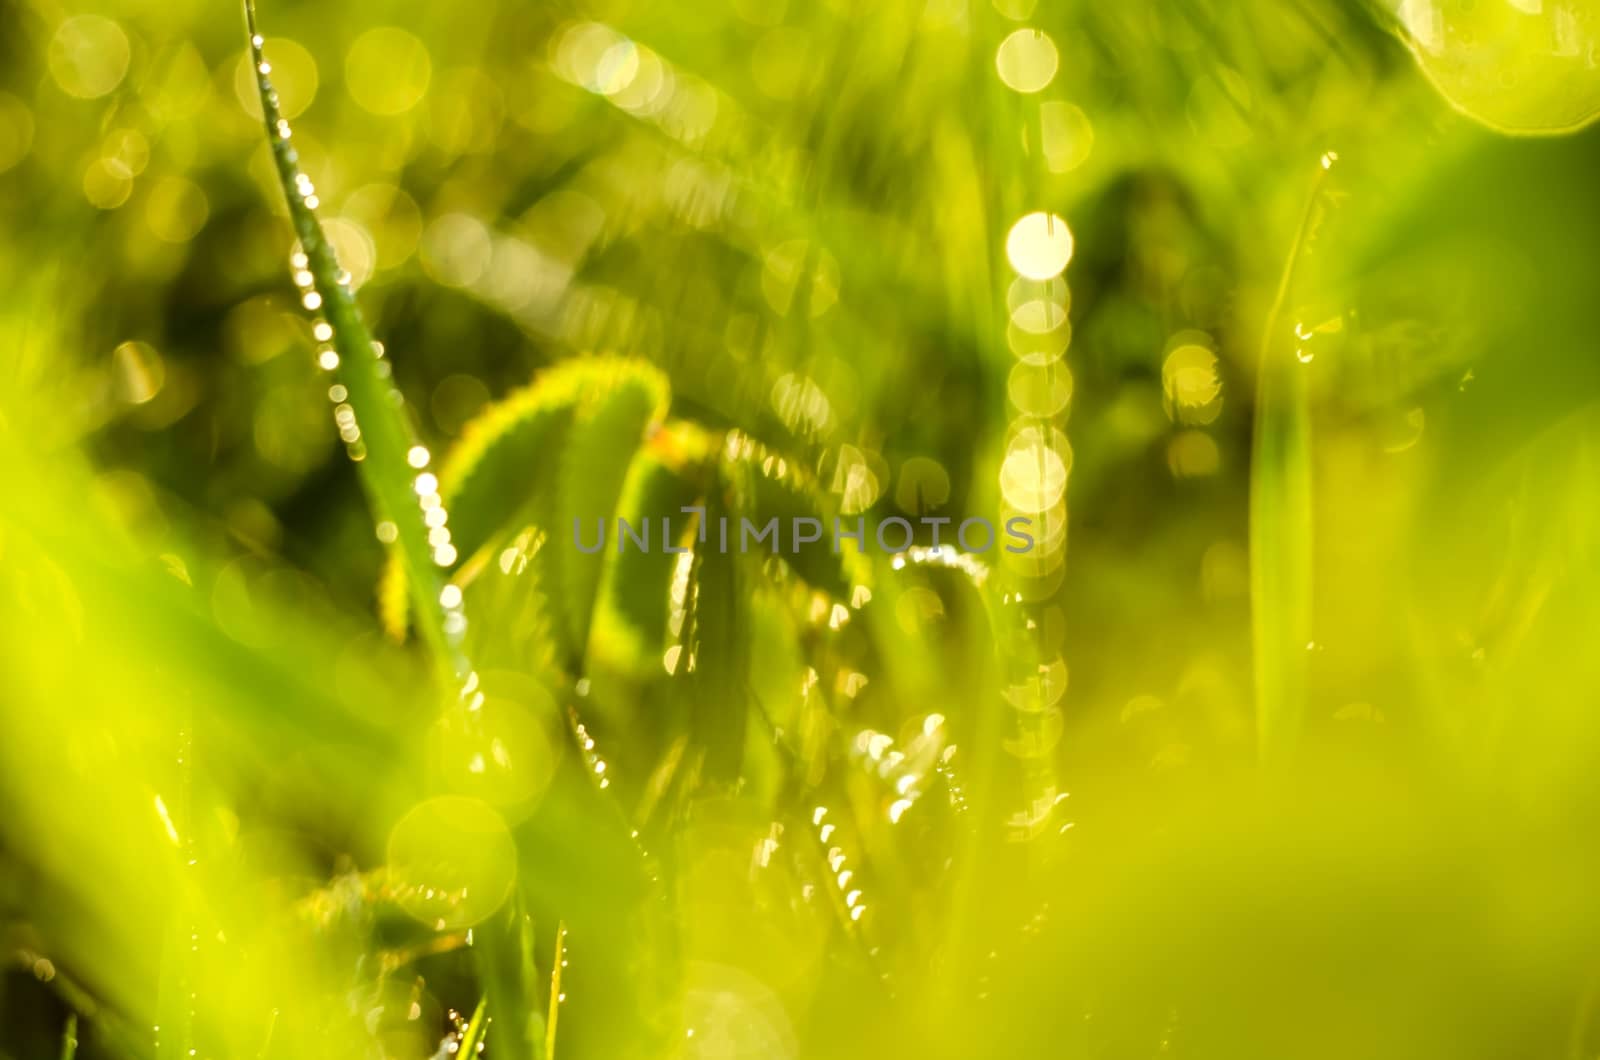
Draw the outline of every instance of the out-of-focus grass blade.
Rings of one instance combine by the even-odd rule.
[[[1293,287],[1300,257],[1314,230],[1323,181],[1336,156],[1324,155],[1310,192],[1267,319],[1260,351],[1250,483],[1250,560],[1258,748],[1262,762],[1281,764],[1293,751],[1303,721],[1306,693],[1306,651],[1311,638],[1313,535],[1310,409],[1306,374],[1291,342],[1283,334],[1283,309]]]
[[[60,1056],[61,1060],[75,1060],[78,1043],[78,1019],[76,1013],[69,1013],[64,1031]]]
[[[560,683],[560,671],[554,651],[554,617],[557,607],[542,579],[547,574],[535,559],[540,551],[553,546],[541,530],[531,526],[504,538],[496,554],[481,555],[452,578],[464,590],[463,605],[475,618],[467,634],[467,652],[482,670],[507,670],[530,675],[543,682]]]
[[[523,899],[519,897],[500,915],[478,929],[474,950],[484,997],[478,1008],[481,1014],[486,1006],[494,1011],[496,1020],[495,1055],[514,1060],[532,1060],[543,1055],[546,1025],[537,1005],[537,976],[533,955],[534,941],[532,919],[525,911]],[[469,1048],[483,1039],[482,1031],[471,1043],[472,1029],[470,1025],[460,1044],[457,1055],[470,1056]]]
[[[200,924],[198,919],[200,903],[193,877],[199,854],[195,834],[193,747],[194,713],[188,703],[179,709],[176,745],[177,789],[169,794],[178,818],[175,824],[165,803],[157,796],[158,812],[177,846],[183,863],[178,881],[177,896],[162,950],[160,980],[157,999],[156,1052],[158,1060],[195,1056],[197,1004],[201,984],[198,980]]]
[[[744,757],[749,706],[750,643],[746,635],[748,585],[743,582],[737,535],[741,532],[736,507],[728,502],[739,491],[725,476],[737,476],[743,469],[723,464],[723,476],[706,500],[703,541],[695,550],[691,566],[681,652],[674,669],[686,682],[692,696],[690,711],[693,740],[704,749],[706,776],[714,782],[732,785],[738,782]],[[727,527],[726,548],[721,538],[724,519]]]
[[[726,461],[743,469],[736,481],[744,487],[736,501],[742,515],[761,527],[775,517],[779,523],[779,541],[791,541],[796,519],[813,521],[820,536],[816,544],[790,547],[782,558],[811,587],[829,593],[838,601],[848,601],[855,586],[866,580],[867,572],[859,551],[843,548],[836,554],[830,546],[834,530],[835,506],[820,484],[795,461],[741,434],[730,444]],[[841,529],[851,531],[855,523],[850,519],[841,517]]]
[[[695,424],[674,421],[653,435],[630,466],[617,509],[618,518],[627,520],[632,527],[651,525],[651,549],[608,550],[589,636],[588,655],[591,665],[620,671],[637,678],[660,674],[663,654],[672,639],[668,631],[670,585],[678,554],[667,549],[686,546],[683,536],[693,530],[693,522],[683,510],[704,506],[705,469],[717,440]]]
[[[604,548],[596,554],[585,553],[563,539],[572,532],[576,520],[587,526],[597,519],[612,524],[629,470],[645,438],[664,418],[670,398],[665,378],[645,365],[619,362],[605,398],[584,403],[573,423],[569,446],[560,455],[560,472],[555,511],[549,515],[549,531],[556,536],[558,546],[551,554],[562,558],[555,566],[563,601],[569,651],[574,658],[581,658],[586,649],[591,621],[606,559]]]

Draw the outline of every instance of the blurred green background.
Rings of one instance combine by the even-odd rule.
[[[267,2],[260,14],[273,85],[327,234],[384,360],[334,341],[346,372],[386,366],[456,537],[435,589],[395,558],[392,496],[433,491],[348,456],[350,424],[384,419],[326,373],[238,10],[226,3],[0,1],[0,1056],[14,1057],[1105,1057],[1592,1057],[1600,1055],[1600,718],[1600,352],[1593,312],[1600,261],[1600,73],[1594,0],[1254,0],[590,3]],[[1028,555],[869,554],[578,556],[571,517],[661,516],[698,501],[709,515],[1034,518],[1041,546]]]

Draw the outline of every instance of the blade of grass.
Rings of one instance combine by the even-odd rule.
[[[171,793],[178,821],[175,825],[159,795],[155,803],[180,854],[173,919],[163,946],[157,1002],[156,1055],[163,1060],[194,1055],[198,991],[198,939],[197,900],[199,852],[194,823],[194,712],[191,704],[183,705],[177,740],[177,789]]]
[[[546,1032],[544,1060],[554,1060],[559,1007],[563,995],[561,989],[562,970],[565,959],[564,955],[566,930],[564,921],[560,921],[558,926],[552,958],[551,984]]]
[[[519,983],[526,991],[522,1007],[526,1009],[526,1040],[532,1047],[531,1054],[535,1060],[548,1060],[548,1029],[542,1013],[538,1009],[531,989],[537,978],[534,950],[535,941],[533,920],[520,901],[514,914],[517,936]]]
[[[78,1043],[78,1018],[76,1013],[69,1013],[63,1034],[62,1045],[60,1053],[60,1060],[73,1060],[76,1055]]]
[[[479,1002],[459,1042],[456,1055],[463,1057],[474,1057],[484,1039],[487,1023],[487,998],[482,998]]]
[[[1304,251],[1313,231],[1322,184],[1336,156],[1324,154],[1310,191],[1266,321],[1260,350],[1250,482],[1250,563],[1258,751],[1261,762],[1280,766],[1293,752],[1303,721],[1306,693],[1307,646],[1311,642],[1313,533],[1310,413],[1307,375],[1290,345],[1282,342],[1277,330]]]
[[[245,0],[245,12],[252,61],[268,139],[301,252],[294,262],[307,309],[320,313],[314,333],[319,343],[319,363],[333,375],[339,425],[384,532],[393,529],[393,546],[405,570],[421,631],[448,675],[459,683],[471,671],[460,644],[466,621],[458,607],[441,601],[442,571],[457,555],[448,538],[448,520],[427,523],[428,507],[443,511],[434,476],[424,470],[429,462],[426,450],[415,444],[386,364],[360,313],[336,255],[317,218],[315,188],[300,170],[288,123],[281,114],[257,26],[254,0]]]
[[[950,862],[949,925],[944,937],[944,951],[934,978],[934,1010],[953,1014],[961,1011],[959,1002],[980,962],[980,949],[989,947],[992,910],[982,902],[982,876],[1003,841],[1004,815],[992,811],[977,817],[956,836]],[[1012,619],[1021,601],[1012,594],[1000,590],[991,579],[991,570],[981,559],[946,545],[938,549],[916,548],[890,557],[890,571],[947,570],[956,576],[955,583],[967,587],[979,603],[988,625],[989,656],[1003,680],[1008,666],[1007,631],[1018,627]],[[1007,713],[991,702],[978,710],[970,742],[962,745],[961,758],[967,764],[968,796],[974,805],[997,806]]]
[[[494,1010],[497,1028],[494,1055],[505,1060],[538,1060],[542,1057],[545,1040],[545,1022],[537,1004],[532,918],[524,911],[522,897],[514,897],[504,912],[474,929],[475,939],[473,949],[485,1002]]]

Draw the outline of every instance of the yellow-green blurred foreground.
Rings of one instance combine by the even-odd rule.
[[[0,1058],[1071,1058],[1075,1060],[1593,1060],[1600,1051],[1600,137],[1600,8],[1594,0],[836,0],[263,2],[257,41],[228,0],[0,0]],[[720,549],[718,525],[863,522],[866,546]],[[651,549],[577,548],[571,528],[624,519],[656,530]],[[1026,519],[1036,547],[1014,554],[955,530]]]

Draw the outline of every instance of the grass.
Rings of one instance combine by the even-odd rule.
[[[1251,467],[1251,550],[1253,646],[1255,662],[1256,718],[1261,759],[1270,767],[1281,768],[1290,761],[1304,721],[1307,677],[1307,652],[1313,650],[1313,488],[1311,407],[1306,373],[1300,370],[1313,356],[1312,335],[1300,321],[1293,324],[1292,339],[1285,335],[1284,309],[1296,281],[1296,267],[1320,219],[1323,179],[1337,158],[1324,153],[1277,291],[1267,315],[1258,369]]]
[[[437,489],[425,488],[429,455],[416,441],[402,416],[403,398],[390,381],[391,374],[361,315],[336,254],[317,217],[315,188],[299,167],[290,125],[281,113],[256,23],[255,4],[246,0],[245,13],[257,89],[271,151],[299,245],[291,260],[306,308],[318,313],[313,333],[320,343],[317,360],[334,381],[329,396],[340,395],[335,408],[349,419],[338,420],[351,456],[359,465],[380,526],[392,527],[398,556],[414,596],[419,625],[432,650],[457,681],[465,680],[471,666],[459,650],[460,631],[450,628],[458,617],[441,600],[442,582],[437,569],[448,564],[449,537],[435,545],[433,532],[449,529],[447,522],[425,522],[427,498],[437,499]]]

